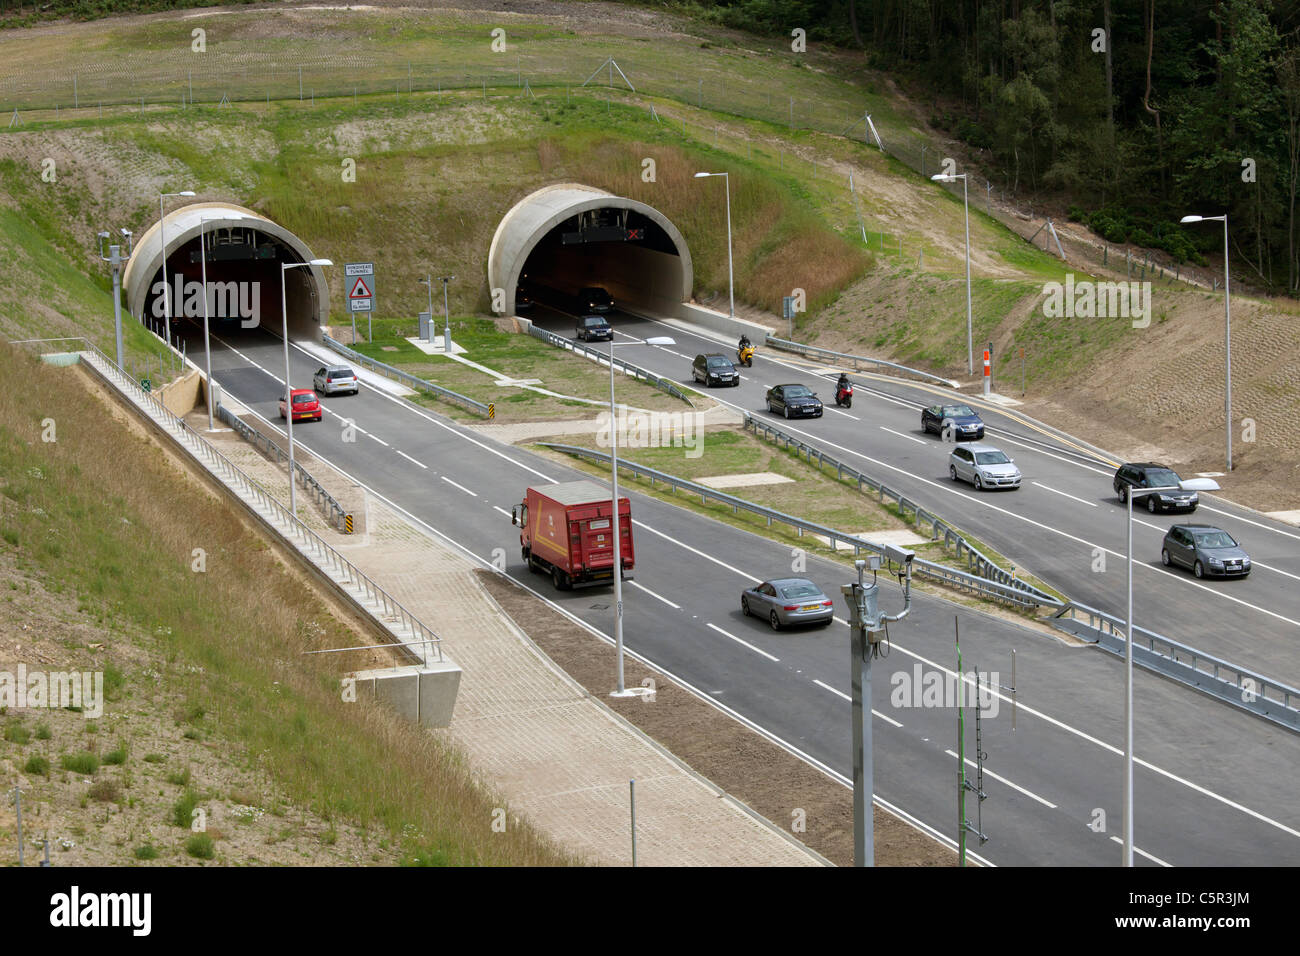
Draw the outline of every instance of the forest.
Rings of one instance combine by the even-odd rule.
[[[1259,286],[1293,294],[1300,290],[1300,251],[1297,247],[1296,202],[1300,163],[1300,3],[1263,0],[734,0],[694,0],[701,17],[774,36],[802,26],[810,39],[862,51],[864,69],[886,72],[930,110],[932,124],[980,151],[1006,187],[1041,202],[1054,200],[1111,242],[1129,242],[1164,250],[1181,262],[1222,248],[1222,228],[1178,225],[1183,214],[1228,215],[1233,270]]]

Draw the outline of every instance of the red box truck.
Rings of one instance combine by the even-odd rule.
[[[561,590],[613,581],[612,491],[593,481],[581,480],[526,488],[525,500],[512,511],[512,523],[519,526],[522,556],[531,571],[550,574],[556,587]],[[629,499],[620,496],[618,512],[623,579],[631,579],[634,565],[634,551]]]

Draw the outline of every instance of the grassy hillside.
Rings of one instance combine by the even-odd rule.
[[[475,783],[461,756],[443,741],[383,709],[343,702],[335,662],[301,653],[311,648],[355,646],[361,639],[223,503],[179,471],[155,444],[112,418],[75,369],[53,369],[8,346],[0,346],[0,373],[12,386],[0,394],[0,549],[12,600],[31,590],[23,578],[76,600],[70,623],[81,640],[54,640],[69,627],[44,614],[30,637],[4,638],[1,667],[12,672],[19,661],[60,671],[76,664],[112,673],[102,736],[89,736],[51,718],[52,731],[42,737],[32,716],[4,715],[3,765],[69,827],[90,824],[90,813],[77,821],[73,808],[86,802],[82,779],[94,777],[113,786],[96,800],[111,814],[163,802],[222,803],[309,811],[317,835],[346,830],[349,847],[379,854],[354,860],[449,865],[554,865],[572,861],[525,824],[494,834],[491,813],[504,802]],[[95,828],[88,842],[135,832],[117,851],[97,843],[91,861],[127,863],[136,841],[149,839],[169,857],[179,856],[188,832],[159,811],[127,828]],[[251,862],[257,843],[215,840],[215,858],[222,863]],[[12,860],[12,833],[0,823],[0,853]],[[194,571],[194,548],[207,553],[203,572]],[[55,422],[55,441],[41,440],[47,420]],[[180,782],[161,779],[173,771]]]

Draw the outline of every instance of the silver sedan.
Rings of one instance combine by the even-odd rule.
[[[744,615],[766,618],[774,630],[779,630],[783,627],[798,624],[814,624],[829,625],[834,617],[834,603],[811,581],[797,577],[767,581],[744,591],[741,598],[741,608]]]

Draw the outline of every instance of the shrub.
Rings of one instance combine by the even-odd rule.
[[[137,860],[149,860],[156,859],[159,854],[157,849],[152,844],[146,844],[136,847],[133,854]]]
[[[31,775],[49,776],[50,766],[48,759],[38,755],[33,755],[29,757],[24,766],[24,773]]]
[[[24,724],[17,720],[8,720],[5,725],[4,732],[4,740],[21,745],[26,745],[30,739],[30,731]]]
[[[206,833],[197,833],[188,838],[185,843],[186,851],[191,857],[208,860],[215,858],[215,848],[212,838]]]
[[[52,731],[47,723],[41,722],[36,727],[35,733],[38,740],[49,740],[52,736]]]
[[[188,785],[191,780],[191,771],[188,767],[181,771],[173,771],[168,773],[166,777],[167,782],[175,785],[184,786]]]
[[[199,799],[197,792],[188,787],[172,807],[172,821],[175,826],[188,829],[193,821],[193,811],[197,806]]]
[[[86,752],[75,754],[66,754],[62,756],[60,762],[63,769],[85,775],[92,775],[99,769],[100,761],[96,755]]]
[[[89,790],[87,795],[98,802],[113,803],[120,802],[122,797],[121,788],[116,781],[105,779],[96,782]]]
[[[105,754],[103,758],[103,763],[107,765],[121,765],[125,763],[127,758],[127,748],[124,742],[119,742],[119,746],[116,749]]]

